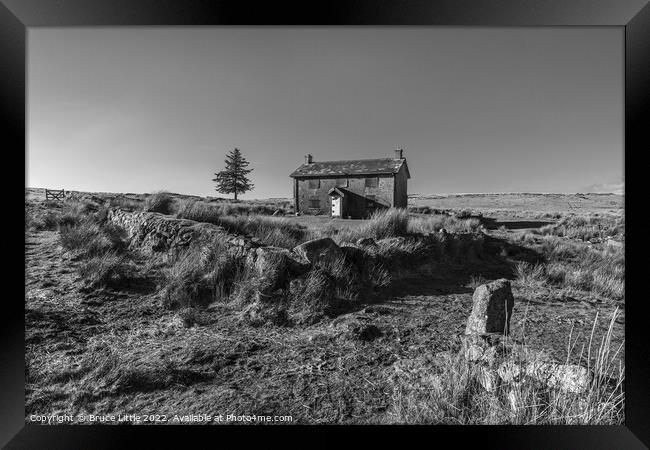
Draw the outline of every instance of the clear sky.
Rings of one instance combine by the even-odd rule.
[[[396,146],[402,147],[410,169],[409,193],[496,192],[572,192],[601,189],[623,181],[623,28],[305,27],[123,27],[119,28],[32,28],[28,30],[28,113],[27,186],[115,192],[150,192],[158,190],[200,195],[222,196],[214,191],[213,173],[222,168],[226,152],[237,146],[250,161],[255,189],[242,198],[291,197],[290,174],[310,152],[317,161],[391,156]]]

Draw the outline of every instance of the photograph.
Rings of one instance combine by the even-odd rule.
[[[24,301],[25,423],[45,425],[403,425],[622,425],[626,424],[625,361],[625,27],[572,26],[177,26],[27,27],[25,62],[25,297]]]

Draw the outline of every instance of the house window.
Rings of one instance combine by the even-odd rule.
[[[373,188],[378,186],[378,177],[367,177],[369,178],[365,178],[365,187],[369,187]]]
[[[336,182],[336,186],[339,187],[348,187],[348,179],[346,178],[342,178],[344,179],[337,179]]]
[[[309,189],[316,189],[320,188],[320,179],[309,179],[308,181],[308,185]]]
[[[320,209],[320,200],[318,199],[310,199],[309,202],[310,208],[315,209]]]

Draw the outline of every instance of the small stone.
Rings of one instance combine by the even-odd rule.
[[[498,377],[496,372],[492,369],[487,368],[479,365],[477,379],[479,383],[486,391],[491,392],[496,391],[498,384]]]

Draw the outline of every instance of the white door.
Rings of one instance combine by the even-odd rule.
[[[331,213],[332,217],[341,217],[341,197],[332,197],[332,206]]]

